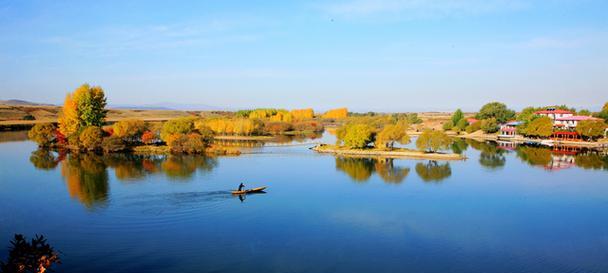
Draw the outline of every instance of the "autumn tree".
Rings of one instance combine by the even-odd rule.
[[[83,129],[79,136],[79,142],[82,147],[87,150],[98,150],[101,146],[103,139],[103,132],[101,128],[96,126],[88,126]]]
[[[120,137],[126,140],[132,141],[135,139],[140,137],[146,129],[145,122],[141,120],[133,119],[122,120],[117,122],[113,124],[112,129],[113,127],[113,136]]]
[[[305,109],[297,109],[290,111],[290,113],[293,117],[294,120],[300,120],[313,119],[314,117],[314,113],[313,109],[309,108]]]
[[[183,118],[178,118],[170,120],[164,123],[161,132],[160,136],[163,141],[168,142],[171,135],[178,134],[187,134],[193,131],[194,125],[194,119],[190,117],[181,117]]]
[[[395,141],[401,144],[406,144],[410,142],[410,138],[406,131],[407,129],[407,125],[403,123],[396,124],[389,124],[384,127],[377,135],[375,141],[375,146],[378,148],[386,148],[393,149]]]
[[[44,147],[49,146],[55,141],[55,136],[56,126],[51,123],[45,123],[41,124],[36,124],[28,133],[28,138],[36,142],[40,147]]]
[[[346,124],[337,130],[336,134],[338,141],[342,142],[345,146],[352,148],[364,148],[374,141],[374,129],[370,125],[366,124]]]
[[[102,126],[106,116],[107,111],[105,110],[106,100],[104,92],[102,88],[98,86],[91,86],[87,84],[83,84],[74,91],[74,92],[67,95],[59,118],[59,129],[62,134],[68,137],[79,132],[80,128],[88,126]]]
[[[332,109],[328,111],[323,114],[322,118],[327,119],[342,119],[347,117],[348,115],[348,109],[346,108],[338,108],[336,109]]]
[[[580,134],[582,136],[589,139],[594,139],[599,137],[604,136],[607,126],[606,123],[602,120],[584,120],[579,122],[576,128],[576,132]]]
[[[436,152],[442,149],[447,149],[452,142],[451,138],[448,135],[441,131],[437,130],[426,129],[418,138],[416,142],[416,146],[419,150],[429,152]]]

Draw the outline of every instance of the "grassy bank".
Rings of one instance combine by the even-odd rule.
[[[388,150],[372,148],[362,149],[352,149],[347,147],[323,144],[313,147],[312,149],[320,153],[329,153],[348,156],[366,156],[396,158],[428,159],[433,160],[463,160],[467,158],[462,155],[450,153],[449,154],[441,153],[428,153],[414,150],[399,148]]]

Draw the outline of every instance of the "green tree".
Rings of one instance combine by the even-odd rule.
[[[55,141],[55,137],[56,127],[51,123],[45,123],[41,124],[36,124],[28,133],[28,138],[36,142],[41,147],[46,147],[51,145]]]
[[[449,148],[452,142],[452,140],[448,135],[441,131],[435,130],[426,129],[418,138],[416,142],[416,146],[419,150],[423,151],[432,152],[437,152],[438,150],[445,149]]]
[[[80,121],[80,126],[83,127],[92,126],[96,126],[101,127],[103,124],[106,116],[107,110],[105,110],[106,104],[106,100],[104,92],[102,88],[98,86],[94,86],[92,87],[87,84],[85,84],[79,88],[83,88],[83,91],[77,102]]]
[[[486,119],[495,118],[498,123],[503,123],[514,118],[515,116],[515,111],[508,109],[506,105],[502,103],[498,102],[492,102],[487,104],[482,107],[477,115],[477,119]]]
[[[386,148],[393,149],[395,141],[401,144],[406,144],[411,141],[409,136],[406,131],[407,129],[407,125],[403,123],[399,123],[394,125],[390,124],[386,125],[376,136],[375,146],[378,148]]]
[[[453,114],[451,118],[451,119],[453,125],[459,124],[457,123],[463,119],[464,119],[464,115],[461,109],[457,109]]]
[[[579,122],[576,128],[576,132],[580,134],[582,136],[589,139],[594,139],[603,136],[607,127],[606,123],[604,121],[600,120],[584,120]]]
[[[581,109],[583,110],[579,110],[577,113],[577,115],[586,116],[590,116],[592,115],[591,111],[590,111],[586,109]]]
[[[517,120],[519,121],[526,122],[530,121],[536,116],[535,113],[537,110],[538,112],[538,108],[532,107],[525,107],[517,116]]]
[[[537,137],[548,137],[552,135],[553,129],[553,121],[548,117],[538,117],[534,119],[525,125],[523,132],[526,136]]]
[[[484,133],[493,133],[497,132],[499,128],[498,127],[497,120],[494,118],[490,118],[482,120],[480,125],[481,129]]]
[[[604,119],[604,121],[608,122],[608,102],[606,103],[605,103],[602,109],[599,113],[596,114],[596,117]]]
[[[465,130],[468,125],[468,124],[467,120],[463,118],[464,119],[459,120],[452,129],[454,131],[458,133]]]

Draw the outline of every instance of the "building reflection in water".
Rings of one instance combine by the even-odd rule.
[[[481,166],[491,169],[499,168],[505,165],[506,161],[506,153],[514,152],[521,161],[531,166],[543,168],[549,171],[556,171],[576,167],[587,169],[608,170],[608,157],[600,151],[578,147],[558,145],[551,147],[527,145],[519,145],[514,142],[498,141],[500,142],[480,142],[472,140],[467,140],[468,144],[475,149],[480,151],[479,162]]]
[[[112,170],[118,181],[125,182],[141,181],[149,175],[162,174],[172,180],[186,181],[193,177],[197,171],[204,173],[209,172],[217,165],[217,159],[203,156],[189,155],[147,156],[142,155],[120,154],[101,155],[93,153],[75,153],[55,152],[41,149],[31,153],[30,161],[36,169],[51,170],[60,167],[61,174],[71,197],[77,200],[86,207],[93,209],[100,206],[104,206],[107,202],[109,193],[109,171]]]

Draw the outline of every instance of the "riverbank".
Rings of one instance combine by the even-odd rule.
[[[320,153],[328,153],[347,156],[371,156],[376,157],[399,158],[424,159],[435,160],[462,160],[467,159],[463,155],[451,153],[450,154],[442,153],[431,153],[399,148],[392,150],[384,150],[371,148],[369,149],[353,149],[325,144],[320,144],[310,149]]]
[[[510,142],[518,144],[534,144],[548,146],[568,146],[586,148],[604,148],[608,147],[608,139],[601,139],[597,142],[583,141],[567,141],[547,139],[540,139],[521,137],[522,136],[514,137],[502,137],[497,134],[487,134],[480,131],[476,131],[478,132],[467,134],[468,133],[457,134],[453,134],[450,136],[457,137],[467,139],[471,139],[479,141],[497,141]]]

